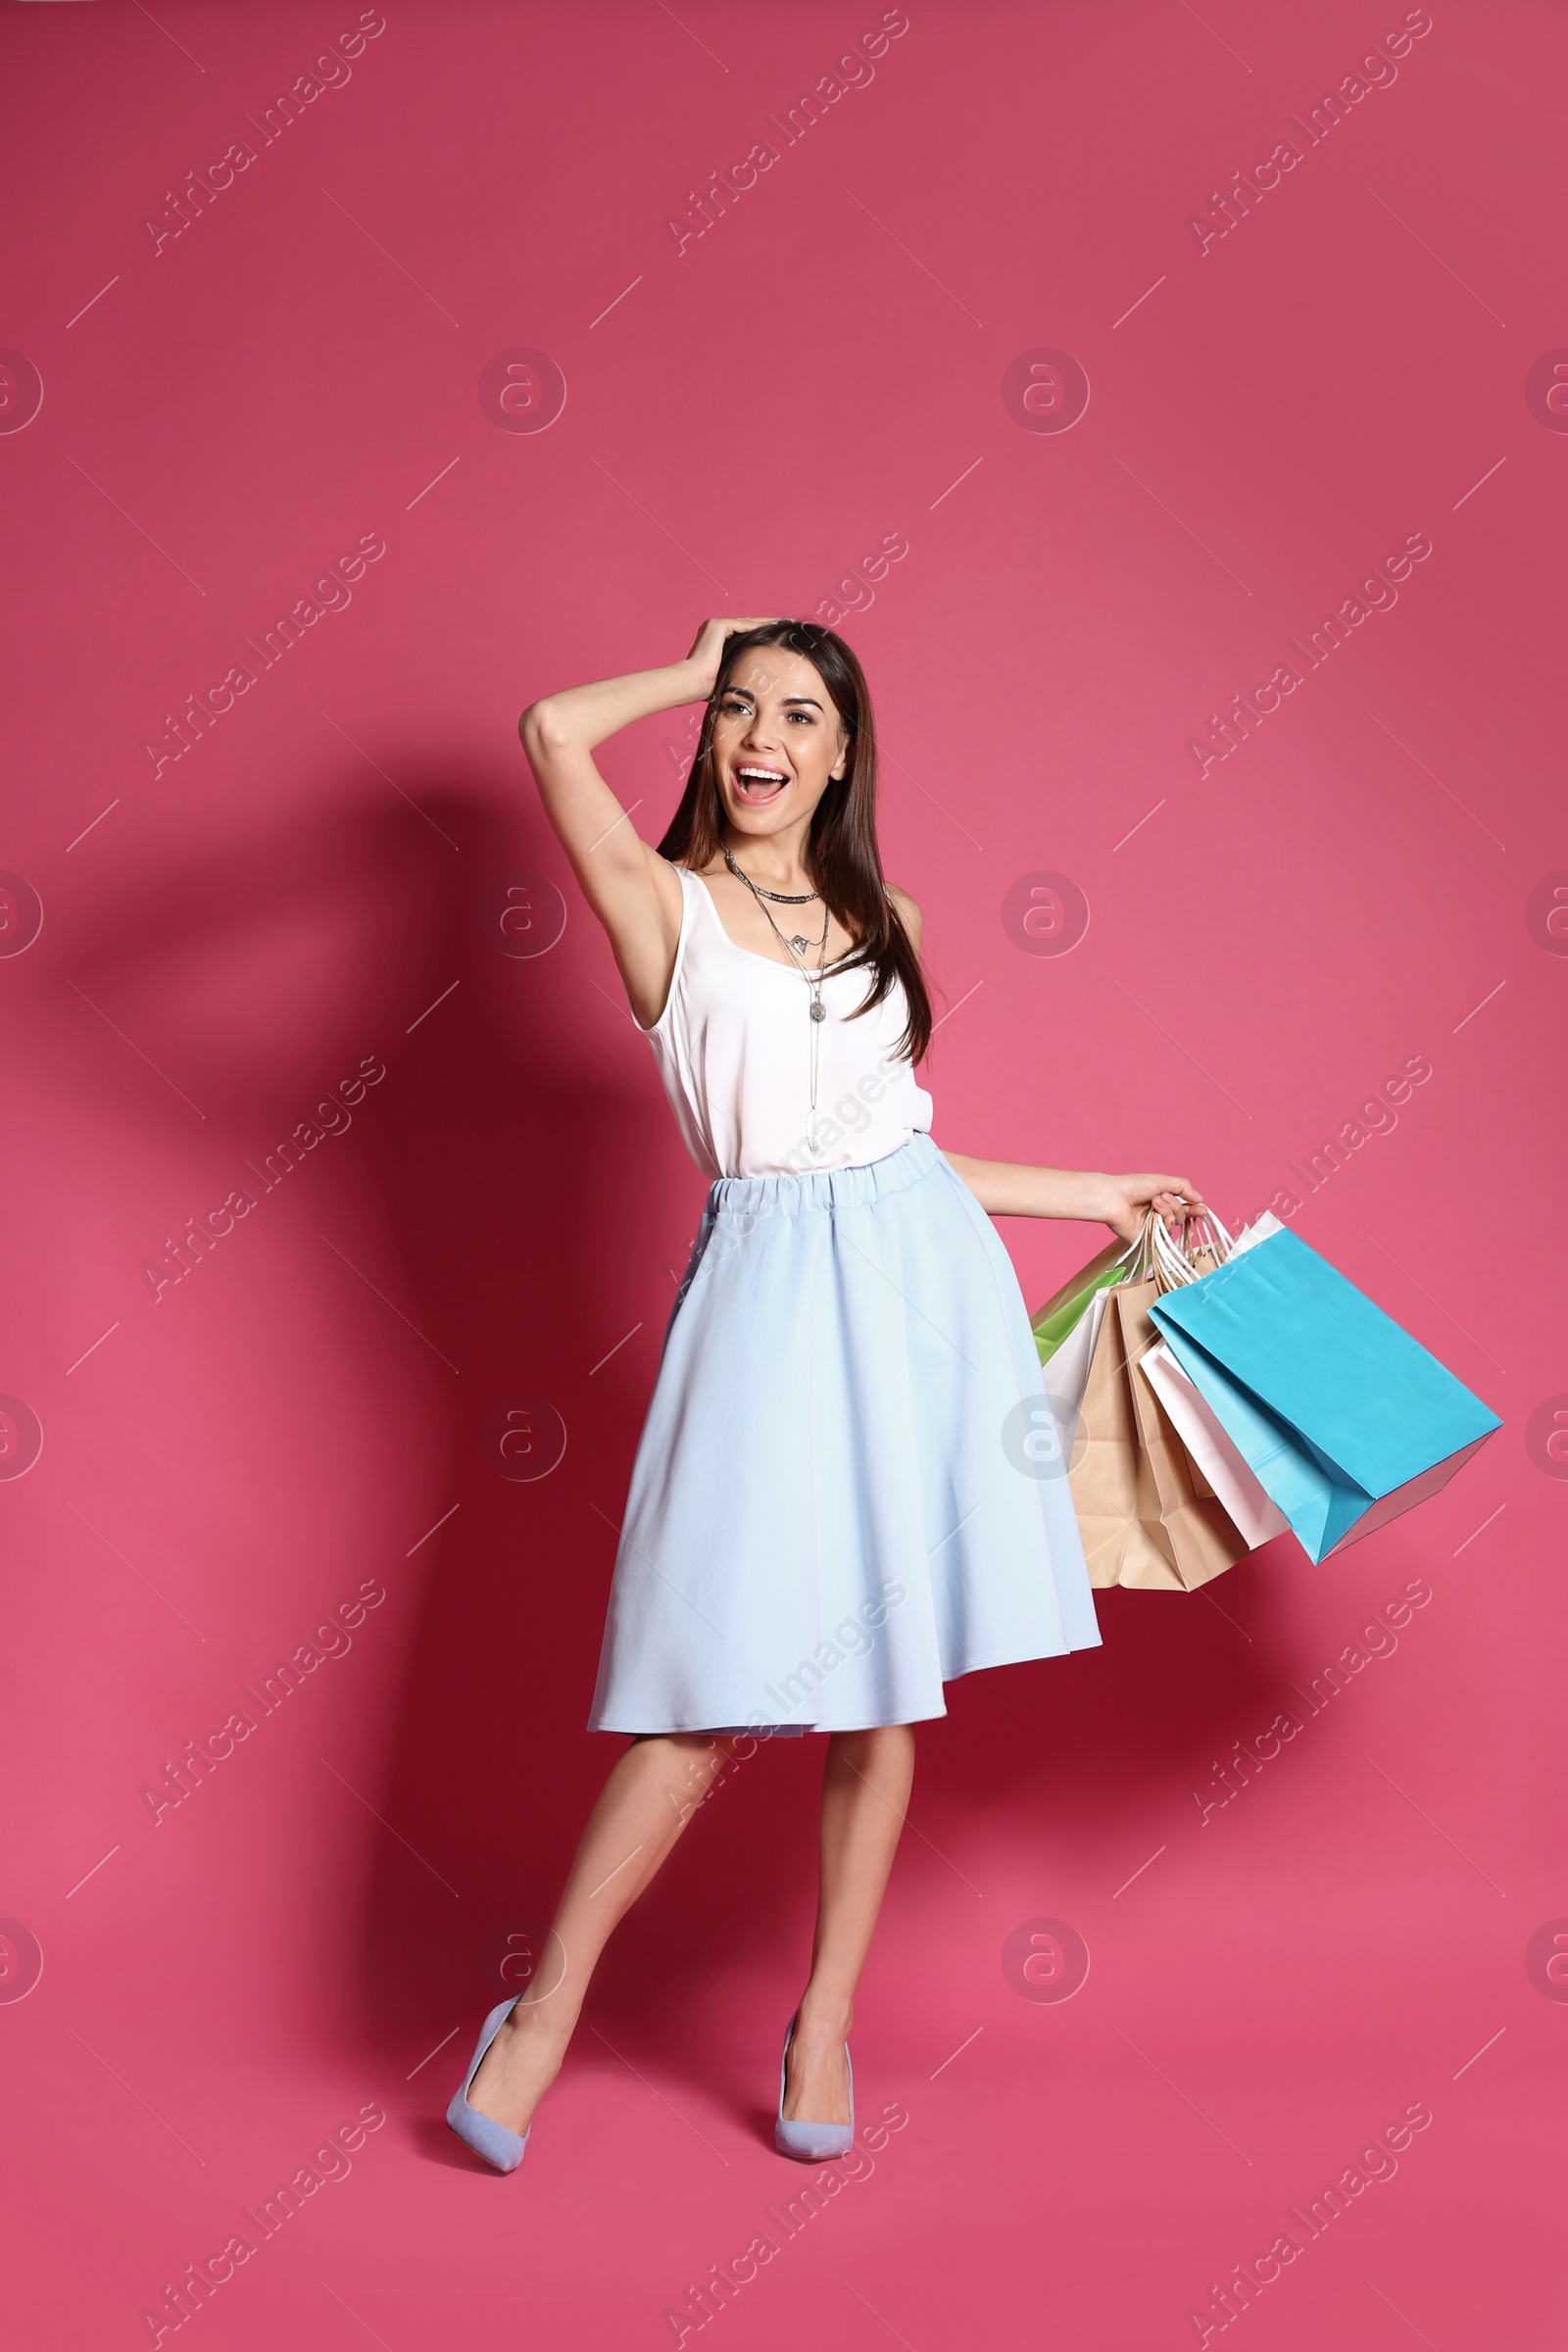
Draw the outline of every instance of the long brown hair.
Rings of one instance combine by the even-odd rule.
[[[701,872],[721,850],[723,813],[713,766],[712,736],[715,715],[738,662],[755,649],[773,646],[809,661],[819,673],[848,738],[845,776],[829,781],[812,814],[803,860],[811,884],[858,944],[837,969],[866,968],[873,976],[866,998],[852,1017],[859,1017],[887,999],[896,981],[902,984],[909,1017],[894,1052],[917,1064],[928,1049],[934,1023],[917,954],[886,890],[876,833],[876,739],[870,694],[860,663],[850,646],[832,630],[806,620],[784,619],[727,638],[682,800],[658,848],[662,856]]]

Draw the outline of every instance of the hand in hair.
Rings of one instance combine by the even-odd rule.
[[[727,638],[768,625],[778,616],[761,616],[742,619],[709,618],[702,626],[687,659],[689,662],[698,664],[705,680],[704,693],[710,695],[716,680]]]

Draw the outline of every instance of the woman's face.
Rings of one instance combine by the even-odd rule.
[[[724,811],[736,832],[770,836],[808,820],[829,780],[846,772],[849,743],[837,710],[813,662],[781,647],[765,646],[751,650],[739,660],[716,707],[711,741],[714,768]]]

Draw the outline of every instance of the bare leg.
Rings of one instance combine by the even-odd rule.
[[[810,1973],[790,2048],[783,2112],[786,2119],[847,2124],[851,2115],[850,2086],[843,2046],[852,2023],[855,1992],[875,1925],[903,1825],[912,1782],[914,1754],[913,1726],[895,1726],[831,1736],[822,1786],[819,1849],[819,1901]]]
[[[474,2109],[520,2135],[527,2129],[535,2108],[560,2069],[595,1965],[612,1932],[665,1860],[727,1758],[727,1744],[703,1734],[642,1738],[623,1752],[610,1774],[586,1825],[536,1977],[490,2046],[467,2096]]]

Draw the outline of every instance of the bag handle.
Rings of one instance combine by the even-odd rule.
[[[1134,1241],[1126,1253],[1128,1268],[1127,1281],[1138,1283],[1153,1281],[1162,1288],[1170,1286],[1160,1283],[1159,1246],[1155,1230],[1159,1223],[1152,1211],[1149,1211]]]
[[[1140,1241],[1141,1249],[1152,1263],[1152,1277],[1161,1290],[1172,1290],[1201,1278],[1196,1260],[1203,1254],[1212,1255],[1217,1264],[1224,1264],[1235,1249],[1232,1237],[1217,1216],[1210,1209],[1181,1219],[1179,1237],[1172,1238],[1163,1218],[1151,1208]]]

